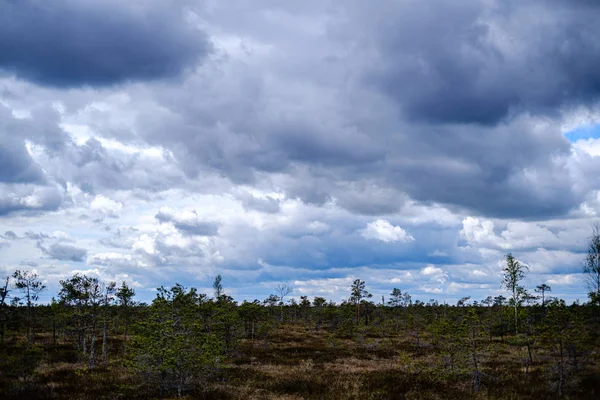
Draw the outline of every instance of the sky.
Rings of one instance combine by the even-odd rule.
[[[0,273],[8,274],[17,269],[35,271],[47,285],[42,302],[56,295],[60,281],[77,272],[133,285],[140,300],[151,301],[156,287],[178,283],[210,293],[214,276],[221,274],[225,291],[239,301],[266,298],[281,283],[294,288],[293,296],[322,296],[339,302],[348,297],[352,280],[360,277],[378,302],[396,287],[425,302],[433,298],[451,303],[467,295],[476,300],[505,293],[500,284],[504,254],[511,252],[530,269],[523,284],[529,289],[546,282],[554,295],[572,301],[588,297],[582,267],[592,226],[600,215],[600,3],[589,0],[384,0],[373,2],[354,0],[213,0],[131,1],[102,0],[0,1]]]

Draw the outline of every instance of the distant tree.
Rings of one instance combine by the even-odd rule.
[[[536,286],[535,291],[535,292],[540,293],[541,299],[541,303],[542,307],[544,307],[546,303],[546,299],[547,300],[545,295],[547,292],[551,292],[551,286],[547,285],[546,283]]]
[[[98,318],[103,299],[103,286],[101,281],[96,277],[91,277],[84,274],[75,274],[70,279],[60,281],[61,287],[59,294],[59,299],[62,304],[74,307],[76,311],[77,330],[78,334],[77,349],[82,350],[83,354],[87,354],[87,345],[88,333],[90,334],[89,363],[90,368],[94,368],[95,364],[95,351],[96,331]]]
[[[592,235],[589,240],[588,249],[588,253],[585,260],[584,269],[587,279],[589,291],[588,296],[593,304],[600,304],[600,224],[596,223],[593,227]]]
[[[316,295],[313,299],[313,306],[318,308],[319,307],[323,307],[327,302],[327,300],[325,298],[317,296]]]
[[[465,296],[467,297],[463,297],[457,301],[457,307],[463,307],[468,306],[468,303],[467,303],[470,298],[470,296]]]
[[[291,308],[292,312],[292,322],[294,322],[297,320],[299,308],[299,305],[295,298],[292,298],[288,300],[289,306]]]
[[[301,316],[305,323],[308,321],[309,314],[311,303],[307,296],[301,296],[300,298],[301,300],[299,304],[300,308]]]
[[[412,305],[412,298],[410,294],[406,292],[404,292],[402,296],[402,301],[401,303],[403,307],[407,307],[411,305]]]
[[[401,306],[402,298],[402,293],[400,289],[396,288],[394,288],[390,294],[390,298],[388,301],[388,305],[392,307],[397,307]]]
[[[116,298],[118,299],[118,303],[121,310],[123,321],[123,338],[125,346],[124,347],[124,351],[126,351],[127,335],[127,326],[128,320],[129,308],[135,304],[133,298],[135,295],[135,290],[127,285],[126,281],[123,281],[120,287],[116,290]]]
[[[484,306],[488,307],[492,306],[493,302],[493,298],[492,296],[487,296],[483,301],[482,299],[481,304],[486,305]]]
[[[525,272],[529,269],[526,265],[521,264],[510,252],[505,257],[506,265],[503,269],[503,276],[502,283],[505,289],[507,289],[511,294],[510,302],[514,310],[514,321],[515,333],[518,333],[518,311],[527,293],[524,287],[520,283],[525,276]]]
[[[506,297],[502,296],[504,295],[500,295],[493,298],[493,305],[496,306],[503,306],[506,302]]]
[[[103,360],[107,360],[107,344],[108,316],[110,309],[110,307],[113,303],[116,290],[116,282],[110,282],[104,285],[102,304],[103,308],[103,329],[102,352]]]
[[[390,298],[388,301],[388,305],[393,308],[394,322],[394,329],[396,333],[399,329],[399,309],[402,305],[403,299],[403,295],[401,290],[395,287],[390,294]]]
[[[313,299],[313,308],[315,320],[315,329],[319,330],[327,312],[326,313],[327,300],[323,297],[315,296]]]
[[[260,321],[263,314],[263,308],[258,300],[254,300],[253,302],[249,302],[245,301],[240,305],[237,311],[243,321],[245,334],[246,337],[250,336],[250,339],[254,340],[255,336],[256,328],[256,324]]]
[[[216,299],[219,299],[223,293],[222,278],[220,274],[216,276],[213,283],[213,287]]]
[[[33,341],[33,331],[35,327],[35,319],[32,325],[32,319],[36,316],[31,314],[35,312],[34,308],[35,303],[39,298],[39,294],[46,289],[46,287],[39,278],[37,273],[28,271],[22,271],[18,270],[13,273],[14,283],[14,288],[22,293],[26,301],[27,310],[26,329],[26,336],[28,341]]]
[[[89,366],[91,370],[95,367],[95,354],[96,334],[98,317],[103,300],[103,285],[97,277],[87,277],[87,293],[90,309],[89,314],[91,318],[90,331],[91,332]]]
[[[581,348],[584,344],[590,342],[589,332],[585,328],[584,323],[573,310],[566,306],[564,300],[555,299],[547,304],[547,313],[539,328],[541,341],[551,352],[556,364],[557,377],[557,390],[559,397],[562,396],[567,386],[569,373],[569,366],[567,361],[569,357],[569,349],[572,349],[571,353],[577,354],[577,348]]]
[[[462,329],[464,337],[466,340],[465,347],[469,349],[469,357],[471,361],[473,380],[473,385],[472,387],[474,392],[478,392],[481,384],[481,377],[480,366],[481,362],[477,343],[482,331],[481,327],[481,323],[475,309],[471,308],[463,320],[462,325]]]
[[[373,296],[365,288],[365,282],[359,279],[355,279],[351,287],[351,292],[350,301],[355,304],[356,310],[356,323],[359,324],[360,320],[360,309],[361,301],[366,298],[370,298]]]
[[[9,291],[10,276],[6,276],[4,279],[4,285],[0,289],[0,345],[4,345],[4,339],[6,327],[7,316],[7,312],[5,307],[6,303],[6,299],[8,298],[10,290]]]
[[[294,290],[290,287],[284,284],[279,284],[276,289],[276,291],[280,305],[280,319],[282,322],[283,318],[283,314],[284,298],[288,295]]]
[[[263,304],[271,309],[274,309],[277,305],[279,301],[279,297],[277,295],[273,294],[270,294],[268,298],[263,301]]]
[[[53,347],[56,347],[57,331],[57,322],[61,314],[61,307],[60,303],[56,301],[56,300],[53,296],[52,298],[49,307],[52,320],[52,339]]]
[[[215,305],[215,313],[213,317],[213,325],[212,329],[224,345],[224,353],[226,357],[230,355],[231,350],[234,348],[238,338],[242,321],[237,311],[237,303],[229,295],[221,295],[218,302]]]
[[[59,302],[64,305],[75,308],[74,316],[76,324],[77,340],[77,350],[86,354],[86,328],[85,323],[86,311],[88,300],[88,288],[89,282],[86,276],[81,274],[76,274],[68,279],[62,280],[60,281],[61,289],[58,294]]]

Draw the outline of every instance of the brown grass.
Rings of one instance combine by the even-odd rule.
[[[279,327],[268,342],[244,340],[240,342],[237,355],[227,362],[217,378],[203,390],[190,394],[185,398],[228,399],[338,399],[342,400],[365,399],[526,399],[555,398],[553,359],[547,352],[537,349],[535,355],[535,364],[525,373],[525,349],[498,342],[483,342],[481,348],[481,367],[484,374],[481,391],[477,394],[472,392],[472,377],[465,363],[452,371],[442,365],[443,354],[432,345],[417,346],[413,338],[405,335],[389,338],[369,338],[365,340],[338,339],[333,347],[328,341],[332,334],[324,330],[315,332],[298,325]],[[77,356],[69,345],[61,345],[54,350],[45,337],[42,341],[45,348],[44,358],[32,375],[25,378],[10,377],[0,371],[0,398],[5,399],[142,399],[161,398],[159,394],[150,392],[144,384],[124,367],[121,359],[113,354],[109,362],[99,362],[97,369],[89,370],[86,362],[77,362]],[[598,360],[591,356],[576,377],[569,377],[569,398],[600,398],[600,381],[598,377]],[[119,338],[114,338],[113,348],[120,348]]]

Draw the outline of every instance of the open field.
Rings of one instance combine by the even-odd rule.
[[[481,386],[479,392],[473,392],[473,377],[469,370],[466,355],[457,350],[453,366],[448,356],[424,336],[419,343],[410,335],[372,335],[336,338],[326,329],[316,331],[301,324],[288,324],[277,327],[266,339],[242,340],[233,354],[219,369],[206,385],[187,394],[183,398],[229,399],[493,399],[526,399],[557,398],[558,375],[553,355],[540,349],[535,351],[533,365],[526,365],[527,350],[508,341],[481,339],[479,357],[481,361]],[[59,343],[54,349],[50,335],[44,333],[36,338],[37,345],[42,349],[39,363],[27,377],[6,376],[5,370],[2,374],[3,399],[68,399],[164,398],[152,391],[126,368],[121,357],[113,357],[107,362],[100,361],[92,371],[85,361],[78,361],[78,356],[71,345]],[[600,394],[600,375],[598,367],[598,355],[594,352],[579,363],[565,381],[565,398],[598,398]],[[7,357],[18,355],[21,349],[14,340],[7,345]],[[109,346],[113,352],[122,347],[121,337],[112,337]]]

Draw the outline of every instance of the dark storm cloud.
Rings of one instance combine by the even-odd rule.
[[[57,260],[66,261],[83,262],[87,254],[87,250],[75,246],[57,243],[47,248],[40,246],[41,250],[50,257]]]
[[[88,193],[139,188],[153,192],[189,185],[202,177],[227,177],[231,182],[281,191],[286,197],[317,205],[334,204],[356,214],[376,216],[399,213],[408,198],[428,204],[441,203],[465,212],[499,217],[540,218],[563,215],[581,203],[591,191],[600,187],[597,161],[585,156],[571,157],[573,149],[560,130],[560,113],[572,106],[593,104],[600,85],[600,72],[594,67],[600,59],[600,47],[593,38],[600,36],[596,22],[600,8],[587,1],[473,1],[457,4],[440,1],[381,1],[376,7],[351,1],[307,2],[302,5],[236,2],[249,16],[242,21],[231,13],[231,3],[213,3],[206,14],[222,57],[214,57],[185,76],[184,84],[138,85],[124,89],[131,130],[120,138],[118,128],[107,135],[126,145],[163,147],[167,156],[150,158],[109,147],[93,138],[80,145],[63,138],[61,129],[49,129],[50,135],[31,136],[31,140],[55,151],[40,168],[31,160],[23,141],[13,145],[9,136],[1,143],[20,157],[3,179],[39,180],[48,174],[62,183],[71,182]],[[79,13],[89,29],[83,29],[84,40],[98,36],[98,47],[110,39],[102,38],[107,9],[117,14],[110,28],[115,30],[128,20],[127,34],[137,39],[147,32],[145,23],[165,11],[156,29],[168,43],[199,43],[196,55],[207,51],[205,36],[182,23],[180,11],[166,11],[152,3],[143,11],[128,5],[109,7],[93,2],[59,2],[59,10]],[[76,61],[72,84],[144,79],[143,73],[109,78],[91,67],[91,77],[78,75]],[[216,231],[212,223],[176,220],[180,232],[208,235]],[[276,200],[240,197],[243,207],[273,213],[280,209]],[[101,135],[104,121],[121,115],[109,105],[90,125]],[[52,16],[57,12],[30,2],[12,2],[2,6],[14,14],[21,3]],[[94,63],[108,53],[87,47],[75,56]],[[56,34],[44,23],[41,30],[51,39],[73,27],[69,20]],[[34,119],[52,127],[54,117],[42,114]],[[157,52],[163,60],[182,61],[176,54]],[[20,42],[30,45],[39,34],[33,31]],[[119,47],[107,51],[117,58],[127,51]],[[132,65],[126,56],[120,68],[121,73]],[[15,25],[0,27],[0,32],[13,32]],[[70,52],[74,43],[68,39],[63,46]],[[277,8],[277,19],[265,11]]]
[[[87,0],[59,0],[50,2],[30,0],[0,2],[0,68],[11,72],[24,79],[51,86],[70,87],[85,85],[109,85],[130,80],[149,80],[177,75],[209,52],[210,48],[206,35],[189,23],[182,2],[146,2],[142,5],[124,2]]]
[[[67,137],[64,132],[58,127],[56,112],[46,108],[34,108],[27,118],[16,118],[10,109],[0,103],[0,216],[21,211],[34,211],[38,212],[58,209],[62,202],[62,195],[42,168],[32,157],[27,147],[27,141],[31,144],[40,144],[50,153],[60,155]]]
[[[0,104],[0,182],[9,183],[24,183],[28,182],[41,183],[45,181],[45,177],[43,172],[39,166],[33,160],[26,149],[24,139],[28,133],[25,124],[13,117],[11,110]]]
[[[143,112],[136,127],[150,143],[170,149],[189,178],[218,173],[237,183],[256,185],[276,179],[276,186],[289,198],[297,198],[306,203],[321,205],[332,202],[356,214],[382,215],[400,212],[407,197],[426,203],[441,203],[466,212],[506,218],[542,218],[561,215],[578,206],[590,191],[600,187],[600,182],[582,171],[595,170],[598,163],[584,156],[570,161],[572,147],[560,131],[560,115],[567,107],[593,104],[600,85],[600,69],[592,68],[600,58],[600,47],[593,38],[600,36],[596,21],[600,8],[589,3],[556,1],[547,2],[498,2],[478,1],[456,4],[435,0],[425,2],[413,0],[401,2],[384,1],[373,7],[361,2],[335,2],[334,12],[317,2],[303,8],[301,17],[284,5],[278,6],[279,18],[276,22],[263,16],[265,3],[248,12],[254,16],[240,27],[227,19],[225,4],[219,14],[224,35],[241,36],[272,50],[240,61],[234,56],[204,67],[186,81],[186,88],[167,88],[152,94],[159,107]],[[312,11],[313,15],[329,18],[315,21],[317,36],[302,29],[281,32],[283,21],[300,24]]]
[[[412,198],[423,202],[433,201],[459,207],[485,215],[498,217],[540,218],[564,214],[580,204],[588,190],[598,187],[600,182],[593,177],[574,176],[573,171],[568,168],[567,161],[570,154],[570,145],[556,127],[546,126],[542,128],[536,127],[536,121],[518,120],[508,125],[501,125],[491,128],[479,128],[473,125],[430,128],[426,127],[414,128],[414,137],[409,147],[413,151],[391,158],[383,175],[385,183],[406,190]]]
[[[44,182],[44,175],[40,167],[33,161],[25,148],[23,141],[17,138],[11,139],[3,136],[0,145],[0,182],[12,183],[27,182]]]
[[[358,5],[366,25],[374,34],[367,43],[378,50],[372,70],[367,75],[386,93],[394,99],[409,118],[434,123],[469,123],[494,124],[513,113],[556,114],[559,108],[592,103],[600,98],[600,47],[597,39],[600,35],[600,3],[588,1],[517,1],[500,2],[474,1],[456,3],[439,0],[424,1],[411,0],[400,2],[383,2],[384,6],[364,10],[366,3]]]

